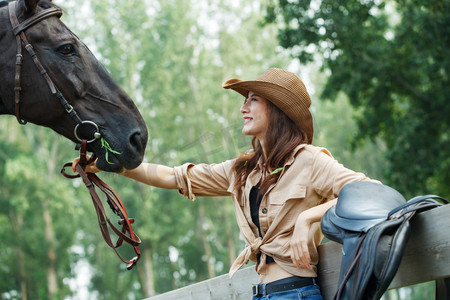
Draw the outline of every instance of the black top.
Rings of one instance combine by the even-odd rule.
[[[264,192],[261,192],[260,188],[258,186],[254,186],[251,190],[249,195],[251,216],[253,223],[257,226],[260,237],[262,237],[259,220],[259,209],[261,202],[262,199],[264,195]],[[267,256],[266,259],[266,263],[270,263],[274,262],[274,260],[271,256]],[[257,262],[259,265],[260,261],[260,257],[261,255],[260,252],[257,256]]]

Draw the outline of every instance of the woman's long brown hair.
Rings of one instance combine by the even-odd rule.
[[[236,176],[234,184],[235,189],[238,193],[237,198],[241,202],[242,194],[242,189],[248,176],[257,165],[259,159],[262,158],[263,166],[261,171],[267,175],[263,177],[260,183],[260,189],[264,191],[278,180],[281,172],[271,175],[270,173],[279,168],[283,167],[293,150],[300,144],[307,143],[308,139],[306,133],[302,130],[284,113],[269,101],[267,101],[269,114],[269,123],[268,130],[265,137],[265,142],[267,146],[268,153],[266,159],[264,156],[262,146],[257,138],[253,136],[251,145],[253,150],[243,154],[238,157],[233,167]]]

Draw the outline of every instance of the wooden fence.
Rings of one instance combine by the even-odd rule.
[[[393,289],[434,280],[436,281],[436,300],[450,300],[450,204],[435,209],[423,212],[415,216],[411,223],[412,233],[405,250],[400,267],[389,288]],[[251,292],[253,284],[257,283],[257,275],[252,266],[237,271],[231,280],[227,274],[149,298],[145,300],[173,300],[177,299],[188,300],[233,299],[237,300],[244,299],[248,300],[252,297]],[[325,300],[332,299],[335,292],[338,281],[342,252],[341,245],[333,242],[329,242],[319,246],[320,263],[318,267],[320,287]]]

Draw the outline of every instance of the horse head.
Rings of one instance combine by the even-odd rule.
[[[136,106],[78,37],[60,21],[61,10],[50,1],[38,0],[18,0],[14,3],[0,2],[0,89],[0,114],[16,115],[20,123],[29,122],[50,128],[69,139],[77,143],[82,139],[89,140],[88,151],[94,152],[98,157],[97,167],[106,171],[120,171],[124,168],[129,169],[137,167],[142,161],[148,137],[146,126]],[[15,14],[17,27],[12,20],[11,14]],[[24,53],[17,55],[19,47]]]

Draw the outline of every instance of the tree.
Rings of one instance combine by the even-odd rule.
[[[448,103],[450,88],[450,1],[405,0],[377,1],[332,0],[312,1],[305,0],[293,1],[280,0],[271,2],[267,9],[266,21],[278,23],[279,31],[278,38],[283,47],[291,50],[292,55],[304,63],[319,57],[324,71],[330,73],[322,94],[325,99],[335,99],[340,91],[345,93],[359,114],[357,118],[359,133],[355,141],[368,137],[372,139],[381,138],[386,144],[386,158],[391,164],[386,170],[387,183],[394,186],[407,197],[418,194],[433,193],[448,197],[450,193],[450,158],[447,153],[450,148],[449,128],[450,124],[450,107]]]
[[[70,276],[70,247],[74,244],[78,212],[74,201],[76,197],[73,190],[69,189],[61,177],[57,176],[59,169],[58,162],[67,157],[67,143],[54,133],[44,128],[40,128],[32,124],[22,127],[12,118],[5,118],[1,120],[0,142],[0,203],[3,208],[0,212],[0,221],[3,226],[2,234],[1,261],[3,266],[0,270],[0,277],[2,281],[0,287],[1,295],[9,299],[58,299],[70,294],[70,290],[65,284],[64,279]]]

